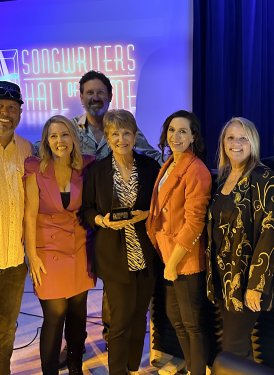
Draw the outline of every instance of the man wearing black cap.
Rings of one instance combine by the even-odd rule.
[[[20,120],[22,110],[21,106],[23,103],[19,86],[13,83],[5,81],[0,81],[0,184],[1,188],[0,201],[0,375],[10,375],[10,360],[12,353],[16,327],[16,322],[19,312],[27,269],[24,260],[23,235],[24,195],[23,181],[24,169],[24,161],[27,156],[31,155],[32,150],[31,145],[28,141],[16,134],[14,132]]]

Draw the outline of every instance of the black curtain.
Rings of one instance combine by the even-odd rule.
[[[215,158],[220,130],[225,123],[233,116],[242,116],[248,118],[256,124],[261,138],[261,157],[274,155],[274,127],[272,123],[274,119],[274,0],[193,0],[194,10],[193,89],[193,110],[200,119],[208,152],[208,162],[211,167],[216,167]]]

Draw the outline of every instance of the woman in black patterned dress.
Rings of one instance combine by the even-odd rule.
[[[274,193],[274,173],[260,162],[259,155],[259,136],[254,124],[250,121],[241,117],[231,118],[222,130],[219,141],[218,187],[210,205],[208,230],[209,240],[207,251],[207,291],[209,299],[218,301],[221,308],[223,324],[222,350],[244,357],[252,357],[251,338],[251,332],[261,311],[270,309],[273,301],[274,244],[274,219],[273,215],[274,207],[273,201]]]
[[[125,110],[113,110],[106,113],[103,121],[105,136],[112,153],[104,159],[94,163],[94,167],[89,169],[87,173],[83,191],[83,206],[82,210],[85,223],[93,229],[96,273],[103,280],[110,307],[110,318],[111,322],[108,345],[108,353],[109,371],[111,375],[137,374],[141,359],[146,328],[146,315],[149,303],[154,287],[158,257],[146,233],[145,222],[148,215],[152,191],[159,169],[158,163],[151,158],[144,155],[137,154],[133,149],[135,143],[137,128],[136,122],[132,114]]]

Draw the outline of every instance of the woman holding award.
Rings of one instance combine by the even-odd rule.
[[[158,162],[144,155],[137,154],[133,149],[135,143],[137,128],[136,122],[132,114],[125,110],[111,110],[105,114],[103,123],[105,136],[112,153],[104,159],[97,162],[87,172],[83,193],[83,205],[82,212],[85,223],[93,229],[96,273],[103,280],[110,307],[110,318],[111,322],[108,345],[108,358],[110,375],[123,375],[127,373],[137,373],[140,364],[146,328],[146,315],[150,299],[154,288],[157,259],[157,255],[146,233],[145,222],[148,215],[152,191],[159,169]]]

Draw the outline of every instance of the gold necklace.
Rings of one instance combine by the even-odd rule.
[[[125,169],[130,170],[131,171],[133,166],[133,162],[131,163],[130,163],[126,165],[124,165]]]

